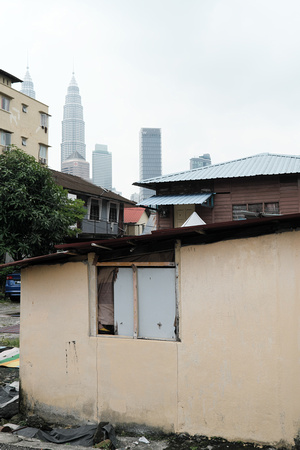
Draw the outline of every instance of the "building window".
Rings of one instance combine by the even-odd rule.
[[[89,219],[92,220],[96,220],[96,221],[100,220],[101,210],[101,201],[97,199],[92,199],[90,200],[89,209]]]
[[[3,130],[0,130],[0,142],[1,146],[5,148],[6,150],[10,148],[11,144],[11,133],[7,132]]]
[[[47,129],[48,127],[48,115],[44,113],[40,113],[41,119],[41,126],[43,129]]]
[[[27,113],[27,110],[28,106],[24,104],[22,104],[22,111],[23,113]]]
[[[145,268],[146,263],[130,263],[122,263],[118,266],[105,267],[105,263],[99,263],[98,276],[98,333],[145,339],[176,340],[178,331],[176,311],[176,269],[174,263],[149,263]]]
[[[2,96],[1,99],[1,108],[4,110],[9,111],[10,109],[10,99],[8,97]]]
[[[254,218],[256,214],[258,216],[261,214],[271,214],[278,215],[279,213],[279,202],[268,202],[264,203],[257,203],[233,205],[232,208],[232,216],[233,220],[244,220],[247,212],[254,213]]]
[[[266,213],[275,214],[279,214],[279,203],[277,202],[271,202],[269,203],[265,203],[264,206],[264,212]]]
[[[27,144],[27,138],[23,137],[21,138],[22,142],[22,146],[26,146]]]
[[[118,221],[118,205],[115,203],[110,203],[109,206],[109,222],[113,222],[117,223]]]
[[[46,164],[47,162],[47,147],[45,145],[41,144],[39,146],[39,160],[42,164]]]

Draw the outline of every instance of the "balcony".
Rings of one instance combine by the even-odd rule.
[[[81,223],[81,234],[84,235],[96,236],[98,235],[102,236],[104,235],[113,236],[117,236],[119,231],[118,224],[118,223],[113,222],[109,222],[102,220],[92,220],[85,218],[84,218]]]

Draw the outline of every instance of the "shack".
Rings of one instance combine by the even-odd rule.
[[[21,261],[22,273],[20,350],[21,407],[48,420],[75,423],[107,421],[127,426],[138,425],[170,432],[217,436],[230,440],[249,441],[275,445],[293,445],[300,429],[300,229],[300,214],[157,231],[150,235],[65,244],[57,248],[57,253]]]

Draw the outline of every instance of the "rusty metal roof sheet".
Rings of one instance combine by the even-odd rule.
[[[244,238],[267,234],[294,230],[300,228],[300,214],[290,214],[292,215],[273,216],[273,217],[234,221],[230,222],[222,222],[210,224],[169,229],[158,230],[146,235],[130,236],[114,239],[96,240],[85,242],[77,242],[59,245],[55,246],[60,252],[52,254],[34,257],[11,263],[0,265],[0,268],[16,265],[22,267],[29,265],[40,264],[48,264],[63,263],[78,257],[86,258],[88,253],[93,252],[102,260],[112,260],[116,251],[120,258],[120,250],[134,258],[136,250],[141,248],[144,253],[147,245],[147,251],[152,252],[155,248],[160,250],[166,243],[171,248],[177,240],[181,241],[182,245],[199,244],[207,244],[223,240]]]
[[[300,172],[300,156],[296,155],[292,156],[264,153],[235,160],[186,171],[153,178],[134,183],[133,184],[140,186],[154,185],[162,183],[185,181],[204,180],[222,178],[251,177],[255,176],[264,175],[295,174]]]

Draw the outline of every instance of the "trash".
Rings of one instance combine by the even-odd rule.
[[[8,423],[7,423],[2,427],[1,428],[0,432],[5,433],[11,433],[19,428],[20,428],[20,426],[16,424]]]
[[[149,444],[150,443],[144,436],[140,438],[139,437],[139,442],[146,443],[144,444]]]
[[[99,443],[108,439],[110,440],[113,446],[112,448],[116,448],[117,446],[117,439],[116,439],[114,427],[108,422],[100,422],[94,435],[94,445]]]
[[[94,445],[95,448],[104,449],[110,450],[114,448],[112,442],[111,443],[110,439],[107,439],[99,443]]]
[[[9,348],[3,351],[1,351],[0,356],[0,366],[13,367],[19,367],[19,348],[15,347],[13,348]]]
[[[69,444],[82,446],[89,447],[93,447],[93,441],[94,435],[97,429],[97,425],[86,425],[75,428],[67,429],[54,428],[51,432],[40,430],[36,428],[27,427],[14,431],[14,434],[25,437],[34,438],[38,439],[42,441],[51,442],[57,444]]]
[[[115,449],[117,444],[114,428],[109,422],[101,422],[97,425],[86,425],[75,428],[67,429],[54,428],[50,431],[41,430],[33,427],[24,427],[14,431],[14,434],[29,438],[35,438],[40,440],[57,444],[69,444],[89,447],[96,446],[99,448]],[[110,440],[110,446],[102,447],[98,445],[104,441]]]
[[[19,412],[19,384],[20,383],[16,382],[10,385],[0,386],[0,418],[4,418],[7,419],[12,417]]]

